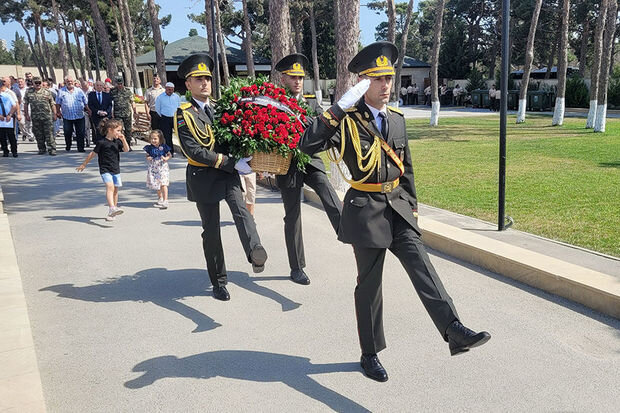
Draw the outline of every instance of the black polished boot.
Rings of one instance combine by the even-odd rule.
[[[267,259],[267,253],[262,245],[258,245],[251,251],[250,256],[252,267],[254,273],[261,273],[264,269],[264,265]]]
[[[213,290],[213,295],[215,299],[223,301],[227,301],[230,300],[230,295],[225,286],[219,287],[215,287],[214,285]]]
[[[291,270],[290,276],[293,282],[303,285],[308,285],[310,284],[310,280],[306,273],[301,269],[293,269],[295,270]]]
[[[387,372],[381,364],[376,354],[362,354],[361,359],[361,366],[366,376],[374,380],[381,382],[386,382],[388,378]]]
[[[469,349],[482,345],[490,340],[491,336],[488,332],[484,331],[476,333],[466,327],[457,320],[449,325],[446,331],[446,334],[448,338],[449,348],[452,356],[460,354],[469,351]]]

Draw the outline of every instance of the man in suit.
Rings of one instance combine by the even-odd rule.
[[[95,84],[95,90],[90,92],[88,96],[88,106],[92,114],[91,120],[95,133],[93,140],[94,143],[103,138],[98,129],[98,125],[102,119],[110,117],[112,110],[112,101],[109,93],[104,92],[104,85],[102,81],[98,80]]]
[[[289,263],[291,269],[290,276],[295,283],[306,285],[310,284],[310,280],[304,269],[305,265],[305,257],[302,232],[301,213],[301,194],[304,184],[308,184],[318,195],[328,216],[331,224],[336,232],[338,231],[342,204],[328,179],[322,159],[317,155],[313,155],[311,161],[306,167],[305,173],[299,170],[296,165],[291,164],[287,175],[277,175],[276,180],[281,192],[285,212],[284,223],[285,239]],[[312,111],[312,115],[318,115],[323,111],[315,95],[303,95],[303,82],[305,75],[304,69],[309,66],[308,59],[302,54],[295,53],[284,57],[276,64],[276,70],[282,73],[282,82],[289,93],[299,101],[306,103]]]
[[[338,103],[322,114],[302,136],[301,149],[310,154],[323,149],[326,143],[338,149],[351,174],[351,187],[345,195],[338,240],[352,245],[357,265],[357,285],[354,293],[359,337],[362,352],[361,367],[369,378],[383,382],[388,380],[388,374],[379,361],[377,353],[386,347],[382,319],[382,276],[386,250],[390,250],[401,262],[420,298],[441,336],[448,344],[452,355],[460,354],[489,340],[490,336],[487,332],[475,333],[461,324],[455,308],[431,262],[420,239],[421,233],[417,223],[418,209],[412,162],[403,114],[397,109],[387,106],[395,72],[392,64],[398,60],[397,47],[388,42],[376,42],[361,50],[348,65],[349,71],[358,74],[360,82],[345,94]],[[340,133],[342,121],[345,127],[344,137]]]
[[[195,202],[201,218],[202,228],[203,249],[209,275],[213,288],[214,298],[224,301],[230,300],[230,296],[226,287],[227,277],[220,231],[220,216],[219,205],[221,200],[225,200],[231,211],[245,254],[255,273],[262,272],[267,258],[267,253],[261,244],[254,219],[245,207],[243,199],[239,173],[252,173],[247,161],[251,158],[235,159],[229,156],[229,147],[215,141],[211,127],[214,117],[214,112],[210,101],[213,60],[206,54],[199,54],[188,55],[180,64],[177,72],[179,79],[185,79],[186,88],[193,94],[190,102],[184,103],[177,109],[174,120],[175,132],[179,138],[181,150],[187,159],[186,180],[188,200]]]

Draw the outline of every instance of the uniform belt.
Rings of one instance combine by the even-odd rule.
[[[189,158],[187,158],[188,163],[191,165],[199,167],[209,167],[209,165],[203,164],[199,162],[193,160]]]
[[[351,183],[351,187],[357,190],[365,192],[372,192],[389,193],[397,187],[399,186],[399,177],[395,180],[390,182],[378,183],[354,183],[356,182]]]

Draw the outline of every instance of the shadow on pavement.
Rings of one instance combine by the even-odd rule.
[[[291,277],[285,276],[273,276],[263,277],[251,276],[246,273],[240,272],[228,272],[228,282],[236,285],[249,291],[273,300],[280,304],[283,312],[294,310],[300,307],[301,303],[295,302],[275,291],[261,285],[257,282],[264,281],[285,280],[289,282]]]
[[[165,221],[161,223],[164,225],[187,226],[196,226],[200,227],[201,225],[201,221],[199,220],[184,220],[182,221]],[[220,227],[231,226],[235,224],[231,221],[221,221],[220,223]]]
[[[361,371],[358,363],[312,364],[308,358],[273,353],[236,350],[225,350],[202,353],[182,358],[174,356],[166,356],[158,357],[141,362],[133,368],[132,372],[144,372],[141,376],[126,382],[125,387],[132,389],[139,389],[152,384],[158,380],[166,378],[195,378],[204,379],[220,377],[259,382],[280,382],[324,404],[335,411],[346,412],[370,411],[354,401],[320,384],[311,378],[310,375],[317,374]]]
[[[210,295],[205,291],[211,287],[206,271],[199,269],[169,270],[161,267],[141,271],[133,275],[128,275],[115,278],[111,278],[94,285],[79,287],[69,284],[61,284],[43,288],[39,291],[51,291],[57,293],[59,297],[92,302],[110,303],[123,301],[150,302],[163,308],[174,312],[194,322],[197,326],[192,332],[202,332],[214,329],[222,325],[203,313],[181,302],[183,298]]]
[[[38,291],[49,291],[57,293],[59,297],[91,302],[109,303],[126,301],[143,302],[149,302],[180,315],[194,322],[197,326],[192,332],[202,332],[214,329],[222,325],[206,315],[182,302],[184,298],[210,295],[211,284],[206,271],[201,269],[168,270],[164,268],[154,268],[138,272],[134,275],[128,275],[107,279],[97,284],[81,287],[70,284],[59,284],[43,288]],[[257,281],[287,279],[287,277],[266,277],[260,278],[250,277],[247,273],[237,272],[229,272],[228,281],[251,292],[273,300],[280,304],[283,312],[297,309],[301,304],[297,303],[266,287],[259,285]]]
[[[83,223],[96,226],[102,228],[113,228],[113,225],[109,224],[107,225],[103,225],[95,221],[100,221],[107,222],[104,217],[94,217],[72,216],[45,216],[44,218],[51,221],[67,221],[74,222]]]

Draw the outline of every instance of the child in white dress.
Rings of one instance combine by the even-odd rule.
[[[165,144],[165,139],[162,132],[156,129],[151,131],[149,137],[151,144],[143,147],[147,154],[146,157],[148,165],[146,182],[147,188],[156,190],[158,195],[158,201],[153,205],[164,210],[168,208],[169,167],[167,162],[171,156],[171,148]]]

